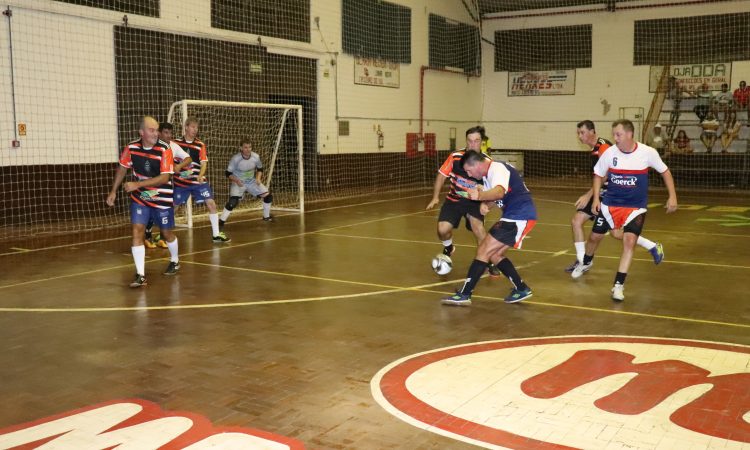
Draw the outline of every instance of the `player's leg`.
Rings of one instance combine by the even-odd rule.
[[[167,209],[154,209],[154,213],[157,222],[160,226],[161,232],[166,242],[170,255],[170,261],[163,275],[175,275],[180,270],[178,247],[178,240],[176,235],[173,230],[174,228],[174,208],[169,208]]]
[[[484,227],[484,218],[481,214],[479,206],[480,202],[473,202],[467,205],[467,210],[465,216],[464,216],[467,229],[473,233],[476,239],[478,246],[483,240],[487,234],[487,233]],[[502,275],[499,269],[496,268],[494,264],[490,261],[487,266],[490,276],[494,277],[498,277]]]
[[[145,226],[144,239],[144,244],[146,248],[151,249],[156,248],[156,245],[153,239],[152,231],[153,225],[153,220],[150,219]]]
[[[595,252],[603,238],[605,237],[607,232],[612,228],[610,222],[611,218],[605,217],[604,212],[607,207],[603,207],[599,214],[594,221],[594,225],[587,241],[585,253],[581,262],[571,273],[571,277],[575,279],[580,278],[582,275],[590,270],[592,266]]]
[[[635,244],[647,250],[651,255],[655,264],[658,265],[663,260],[665,255],[662,243],[652,241],[642,236],[638,236]],[[609,231],[609,235],[618,240],[623,240],[624,229],[613,229]]]
[[[488,234],[479,244],[475,257],[470,266],[463,286],[453,295],[442,299],[441,303],[446,305],[457,306],[467,306],[471,305],[471,295],[477,284],[486,270],[491,255],[498,251],[504,245]]]
[[[616,274],[612,290],[612,298],[617,301],[624,301],[624,284],[633,258],[634,250],[638,237],[642,231],[645,220],[645,212],[636,216],[626,223],[623,228],[624,232],[623,239],[623,251],[620,260],[617,274]]]
[[[574,246],[576,253],[576,261],[565,268],[565,272],[570,273],[582,262],[585,251],[586,240],[583,227],[586,222],[592,219],[595,216],[591,210],[592,200],[590,199],[588,203],[582,208],[577,210],[573,217],[571,219],[571,228],[573,235]]]
[[[133,282],[130,283],[130,287],[136,288],[147,285],[145,274],[145,248],[144,243],[145,227],[150,217],[149,212],[149,208],[131,201],[130,209],[132,229],[132,242],[131,251],[136,269],[136,273]]]
[[[237,207],[245,192],[245,186],[239,186],[233,182],[230,185],[229,199],[225,205],[223,210],[219,219],[219,228],[221,232],[225,224],[234,209]]]
[[[455,246],[452,239],[453,231],[460,223],[462,212],[457,202],[453,202],[449,200],[445,200],[439,212],[437,227],[437,235],[443,245],[443,255],[450,256],[455,252]]]
[[[263,211],[262,216],[264,221],[273,221],[273,218],[270,213],[273,198],[266,186],[254,180],[247,184],[247,190],[250,195],[257,198],[260,198],[262,202],[262,209]]]
[[[525,283],[509,258],[505,257],[507,250],[512,247],[516,248],[520,248],[524,238],[532,230],[537,221],[501,221],[490,230],[491,235],[496,239],[505,245],[498,249],[494,254],[490,255],[490,259],[504,276],[510,280],[513,286],[509,295],[503,300],[507,303],[516,303],[528,298],[533,295],[531,288]]]

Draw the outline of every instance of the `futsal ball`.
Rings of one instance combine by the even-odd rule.
[[[446,275],[451,272],[452,268],[452,261],[450,257],[442,253],[435,256],[432,260],[432,267],[435,272],[439,275]]]

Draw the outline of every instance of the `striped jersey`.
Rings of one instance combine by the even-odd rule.
[[[489,190],[500,185],[505,190],[505,194],[502,199],[495,201],[503,210],[502,219],[515,220],[537,220],[537,214],[535,206],[530,193],[518,171],[510,164],[503,162],[493,161],[491,164],[487,174],[483,179],[483,183],[485,190]]]
[[[620,150],[616,145],[602,155],[594,168],[594,174],[601,177],[606,177],[609,185],[602,201],[608,206],[647,208],[648,182],[648,169],[652,168],[661,173],[665,172],[668,168],[659,155],[657,150],[637,141],[634,151],[627,153]]]
[[[159,140],[152,148],[144,148],[141,140],[130,142],[125,148],[120,157],[119,164],[123,167],[131,169],[136,179],[140,181],[156,177],[162,174],[173,174],[173,159],[172,152],[168,145]],[[158,186],[141,187],[131,192],[130,197],[132,201],[141,205],[162,209],[167,209],[173,207],[173,188],[171,180]]]
[[[451,187],[445,199],[455,202],[458,201],[473,201],[459,195],[458,191],[464,192],[468,189],[476,188],[480,181],[469,176],[461,163],[461,159],[465,153],[465,149],[451,153],[439,169],[439,173],[450,179]]]
[[[612,147],[613,143],[601,137],[599,137],[594,145],[591,150],[591,166],[593,170],[602,154],[608,149]],[[606,179],[602,186],[600,193],[603,197],[604,192],[606,192],[607,186],[608,188]]]
[[[183,168],[183,171],[178,174],[174,177],[175,186],[182,187],[188,187],[192,185],[202,184],[197,180],[200,173],[201,163],[204,161],[208,161],[207,156],[207,150],[205,144],[199,140],[188,141],[183,138],[171,141],[184,150],[189,155],[192,160],[191,164]],[[175,157],[175,162],[180,163],[183,159]]]

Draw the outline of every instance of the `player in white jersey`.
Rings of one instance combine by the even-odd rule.
[[[263,221],[274,221],[270,213],[272,202],[272,196],[266,186],[262,184],[263,164],[258,154],[252,151],[252,143],[246,139],[240,143],[240,151],[231,158],[226,171],[226,175],[230,181],[230,196],[221,215],[219,223],[222,230],[232,211],[238,204],[245,192],[254,197],[262,199],[263,215]]]
[[[666,206],[667,214],[677,210],[677,199],[672,175],[655,149],[634,140],[634,127],[631,121],[624,119],[613,122],[613,135],[616,145],[602,155],[594,168],[593,197],[592,212],[598,215],[586,245],[586,250],[582,264],[578,265],[571,274],[576,280],[591,268],[594,252],[609,229],[623,229],[623,250],[612,290],[612,299],[620,301],[624,300],[624,283],[633,257],[634,247],[643,227],[648,201],[648,169],[652,168],[661,174],[669,194]],[[601,201],[599,195],[605,176],[608,181],[607,191]]]

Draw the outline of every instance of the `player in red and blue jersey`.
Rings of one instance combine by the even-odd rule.
[[[632,261],[634,248],[643,228],[648,204],[648,171],[651,167],[661,174],[669,195],[666,205],[667,213],[671,213],[677,210],[677,199],[672,174],[655,149],[634,140],[634,127],[631,121],[624,119],[613,122],[613,135],[616,145],[602,155],[594,168],[593,197],[592,210],[597,216],[586,246],[586,251],[583,261],[571,274],[573,278],[578,278],[590,269],[596,249],[608,230],[623,229],[623,250],[612,290],[612,298],[617,301],[624,301],[624,283]],[[599,195],[606,176],[608,188],[600,202]]]
[[[486,214],[491,207],[501,207],[503,217],[492,227],[479,245],[475,258],[470,267],[464,285],[455,295],[442,299],[442,303],[447,305],[466,306],[471,305],[471,295],[489,262],[494,263],[495,267],[510,280],[514,287],[505,299],[505,303],[517,303],[532,296],[531,288],[523,281],[511,261],[504,254],[511,248],[521,248],[522,242],[536,224],[537,212],[530,193],[518,171],[510,164],[489,160],[478,152],[467,151],[462,159],[463,166],[470,177],[483,180],[483,190],[477,187],[466,190],[470,199],[481,202],[482,213]]]
[[[129,193],[131,201],[130,211],[133,237],[132,242],[132,253],[136,268],[135,278],[130,287],[140,287],[146,285],[144,235],[146,224],[151,220],[158,224],[167,244],[170,254],[170,262],[164,273],[166,275],[175,275],[179,269],[178,244],[176,235],[171,231],[174,227],[173,190],[171,179],[173,171],[173,160],[172,151],[168,145],[158,139],[158,123],[153,117],[147,116],[141,120],[139,132],[141,138],[128,144],[122,152],[112,187],[106,201],[109,206],[114,206],[118,188],[122,184],[128,169],[131,169],[136,180],[123,183],[124,190]]]
[[[199,123],[195,117],[188,117],[184,123],[183,137],[173,141],[171,145],[177,145],[189,155],[192,161],[180,173],[176,173],[174,179],[175,188],[174,205],[178,206],[186,203],[191,194],[196,204],[204,203],[209,211],[208,215],[212,230],[213,242],[218,243],[230,242],[230,240],[219,228],[219,217],[216,204],[213,198],[213,192],[205,176],[208,162],[206,145],[197,138]],[[176,158],[175,162],[180,163],[182,159]]]
[[[586,221],[595,219],[596,215],[591,210],[593,199],[593,189],[589,189],[585,194],[579,197],[575,204],[576,212],[571,220],[571,224],[576,255],[576,261],[565,268],[565,272],[572,273],[577,266],[582,263],[585,252],[586,241],[583,226]],[[590,120],[583,120],[577,124],[577,135],[581,143],[591,147],[591,163],[592,171],[603,154],[613,146],[611,142],[597,135],[594,123]],[[637,241],[638,245],[649,251],[654,261],[657,265],[665,258],[662,244],[651,241],[643,236],[639,236]],[[610,235],[620,241],[623,236],[622,230],[610,230]],[[606,192],[606,179],[600,194]]]

